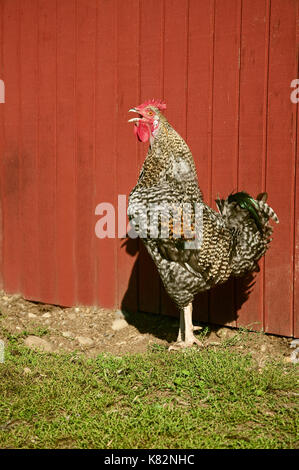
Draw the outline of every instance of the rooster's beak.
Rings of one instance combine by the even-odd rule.
[[[133,119],[129,119],[128,122],[135,122],[140,120],[142,118],[131,118]],[[131,108],[129,111],[129,112],[133,112],[138,113],[138,112],[135,108]]]

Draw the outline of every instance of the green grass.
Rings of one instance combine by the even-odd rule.
[[[12,343],[18,341],[18,340],[23,338],[23,339],[30,335],[39,336],[37,337],[42,337],[48,334],[48,329],[44,327],[37,325],[32,325],[30,329],[26,329],[14,334],[10,333],[9,331],[2,327],[1,326],[1,331],[2,335],[4,334],[6,338],[12,342]]]
[[[34,352],[22,346],[14,338],[5,350],[5,361],[0,367],[0,448],[7,448],[172,448],[295,448],[298,444],[298,384],[297,367],[291,364],[269,363],[261,372],[250,356],[233,353],[227,348],[199,350],[193,349],[185,352],[169,353],[163,348],[155,346],[148,353],[118,357],[103,354],[94,359],[89,359],[79,353],[65,354],[47,354]]]

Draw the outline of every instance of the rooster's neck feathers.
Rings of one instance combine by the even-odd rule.
[[[197,173],[192,154],[188,146],[182,137],[173,129],[164,116],[161,116],[158,129],[155,137],[149,150],[141,171],[137,186],[140,187],[149,187],[163,185],[167,184],[170,192],[179,186],[182,192],[187,192],[185,199],[188,194],[188,188],[192,187],[192,200],[202,200],[201,194],[198,185]]]

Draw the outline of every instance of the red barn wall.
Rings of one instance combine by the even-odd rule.
[[[26,298],[62,305],[89,304],[176,315],[176,310],[164,291],[152,262],[139,242],[117,238],[100,240],[95,235],[96,207],[101,201],[116,205],[119,194],[128,195],[135,183],[146,152],[146,146],[137,142],[127,121],[129,108],[151,97],[166,99],[168,119],[187,141],[195,158],[201,187],[207,202],[213,205],[216,195],[225,196],[233,190],[243,189],[255,195],[265,190],[280,219],[271,248],[261,262],[248,299],[242,281],[233,281],[199,297],[196,303],[196,316],[203,321],[236,326],[247,325],[275,334],[299,336],[299,276],[298,189],[296,167],[298,120],[298,105],[290,101],[291,81],[298,77],[299,4],[295,0],[0,0],[0,78],[5,84],[5,103],[0,103],[1,209],[0,258],[2,288],[11,293],[22,293]]]

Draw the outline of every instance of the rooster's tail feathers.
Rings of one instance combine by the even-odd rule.
[[[219,210],[223,216],[229,216],[230,214],[229,220],[232,216],[238,218],[236,209],[239,207],[247,212],[251,219],[253,219],[258,229],[261,233],[267,224],[270,218],[279,224],[279,220],[277,215],[271,207],[266,203],[267,197],[267,193],[262,193],[257,196],[257,199],[255,199],[247,193],[243,191],[232,194],[230,194],[226,200],[220,200],[219,197],[216,201]]]
[[[278,224],[279,222],[278,216],[277,215],[271,207],[265,202],[261,200],[257,200],[258,205],[261,212],[265,214],[270,220],[270,218],[275,222]]]

